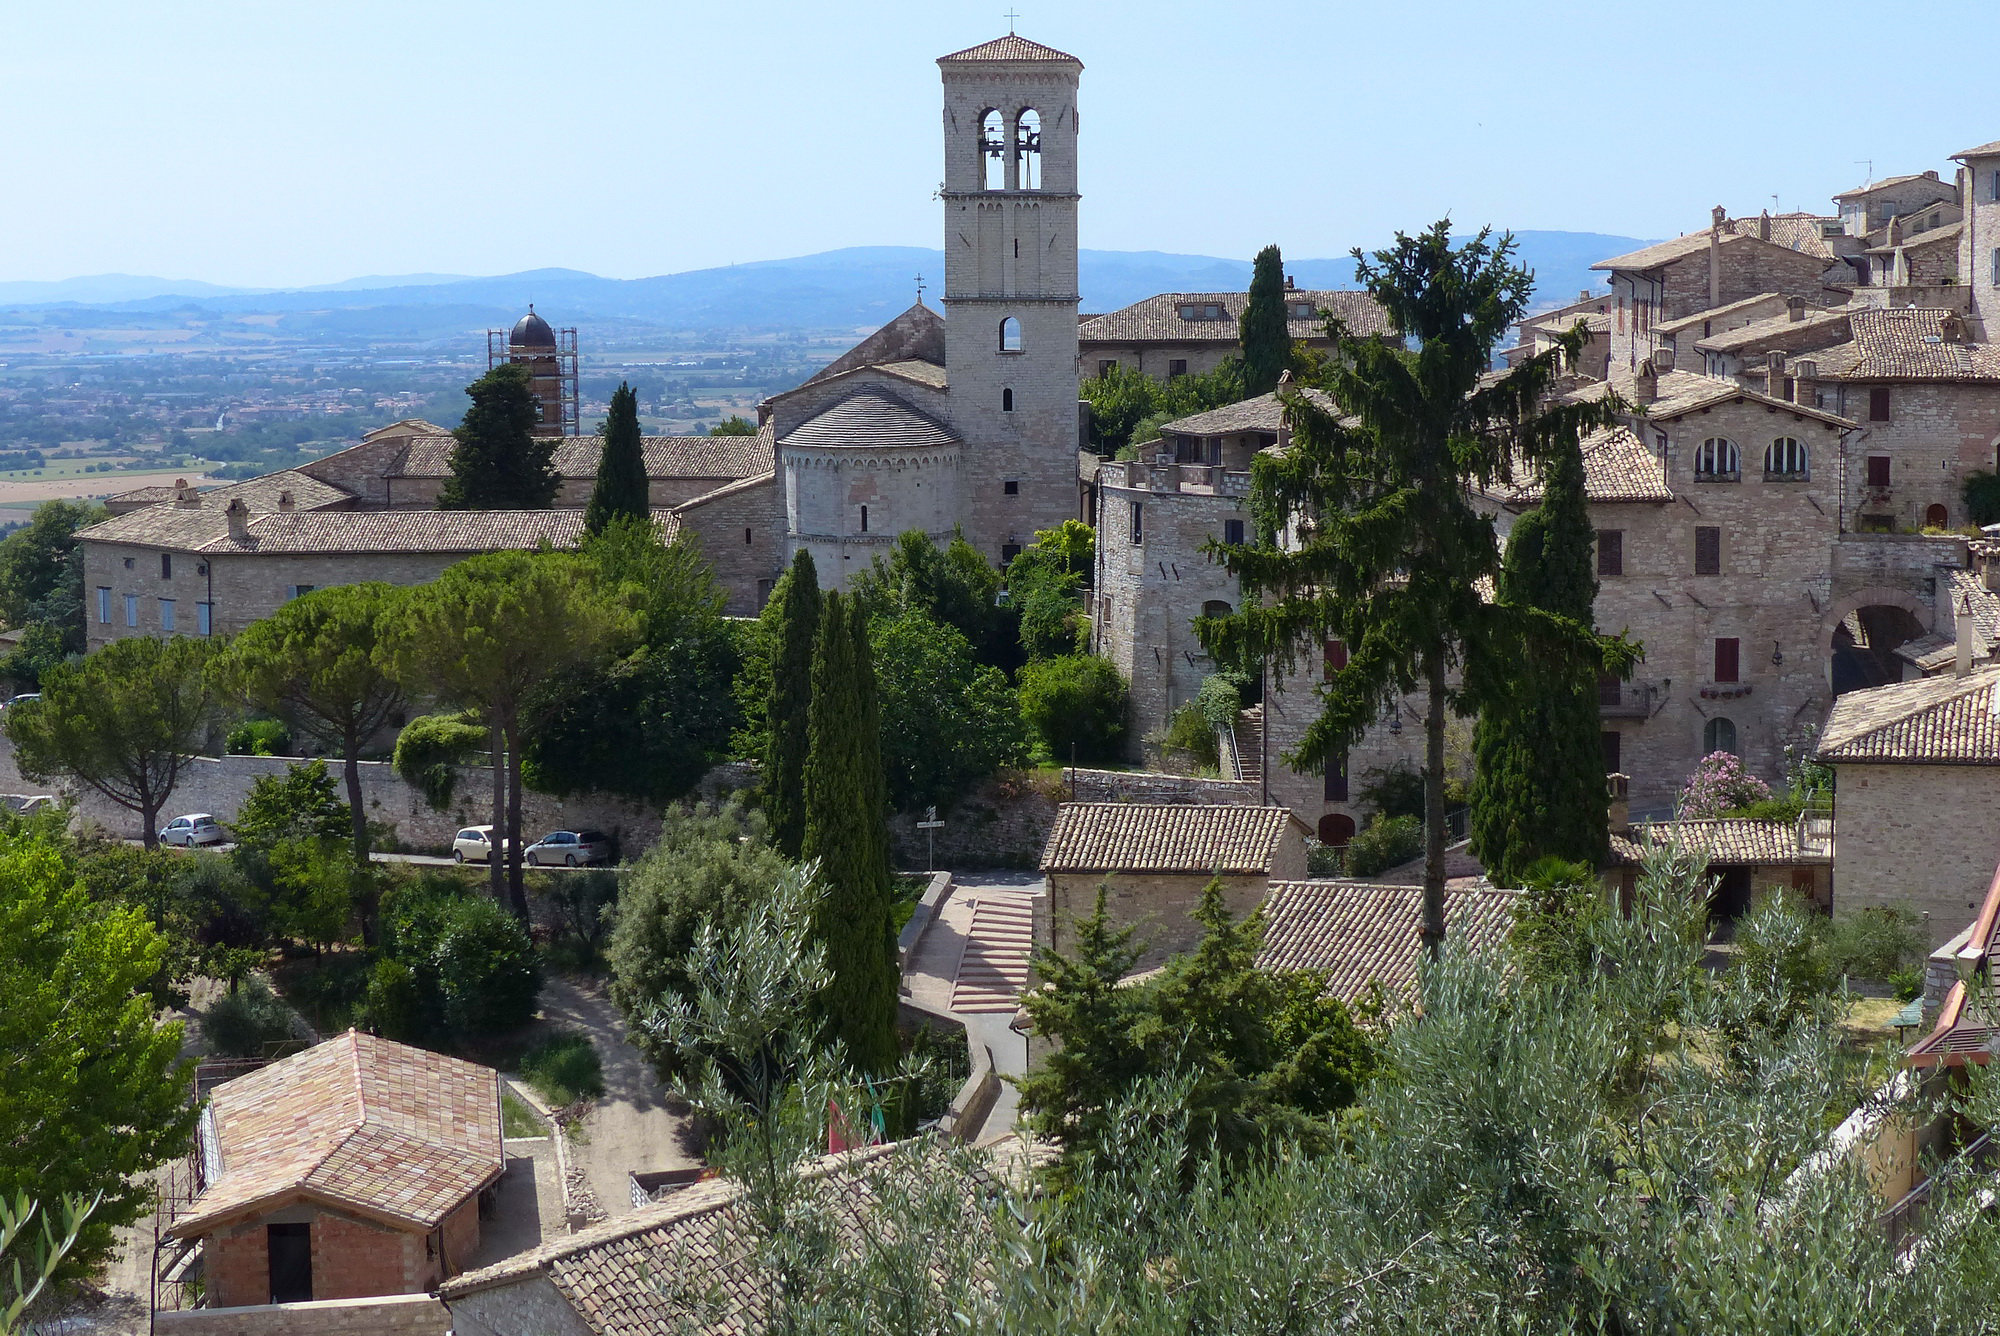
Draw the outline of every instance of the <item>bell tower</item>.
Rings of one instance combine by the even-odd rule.
[[[1003,560],[1076,512],[1078,258],[1077,254],[1077,97],[1082,63],[1072,56],[1011,34],[939,59],[943,83],[946,361],[951,418],[966,447],[959,502],[966,536],[991,560]]]

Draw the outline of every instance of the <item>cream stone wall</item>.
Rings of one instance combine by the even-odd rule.
[[[1092,914],[1099,885],[1107,886],[1106,911],[1114,926],[1135,928],[1134,945],[1142,949],[1134,970],[1147,970],[1199,944],[1203,929],[1190,917],[1212,877],[1205,875],[1057,874],[1049,876],[1052,946],[1059,953],[1076,949],[1075,922]],[[1222,878],[1224,899],[1232,917],[1245,917],[1263,901],[1273,877],[1259,875]]]
[[[2000,862],[2000,833],[1992,817],[2000,808],[2000,766],[1890,765],[1837,765],[1836,770],[1836,837],[1832,903],[1836,918],[1871,906],[1904,904],[1925,916],[1929,945],[1936,948],[1971,923]]]
[[[1827,410],[1855,420],[1861,428],[1850,442],[1845,504],[1849,528],[1859,528],[1861,515],[1889,514],[1900,530],[1914,531],[1924,527],[1929,506],[1943,505],[1947,513],[1946,527],[1956,528],[1970,522],[1960,497],[1964,479],[1973,470],[1994,471],[2000,455],[2000,385],[1906,382],[1889,383],[1889,421],[1870,421],[1870,385],[1857,381],[1823,387]],[[1891,458],[1889,488],[1869,487],[1866,458],[1876,454]]]

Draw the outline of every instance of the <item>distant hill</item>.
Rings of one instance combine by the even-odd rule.
[[[925,275],[926,299],[935,305],[942,288],[943,252],[920,247],[856,247],[817,254],[631,280],[604,279],[575,269],[543,269],[491,278],[425,274],[354,279],[309,289],[260,291],[120,274],[46,283],[0,283],[0,306],[19,312],[42,312],[40,323],[61,323],[67,307],[81,323],[98,323],[115,314],[123,325],[276,314],[280,330],[295,337],[430,339],[512,320],[531,301],[556,324],[606,323],[695,332],[750,332],[875,327],[909,306],[916,299],[916,274]],[[1250,261],[1169,253],[1084,250],[1079,256],[1083,311],[1106,312],[1164,291],[1240,290],[1249,283]],[[1553,306],[1600,282],[1588,264],[1642,245],[1639,239],[1590,233],[1530,231],[1518,233],[1520,259],[1537,273],[1537,301]],[[1301,288],[1353,287],[1352,259],[1294,259],[1286,266]]]

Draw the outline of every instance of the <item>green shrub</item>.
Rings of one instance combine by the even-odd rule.
[[[1903,906],[1874,906],[1843,914],[1832,921],[1829,936],[1829,957],[1835,972],[1866,980],[1890,981],[1899,970],[1920,963],[1925,942],[1916,913]]]
[[[1023,716],[1050,757],[1059,764],[1116,761],[1126,725],[1127,685],[1109,660],[1090,655],[1074,655],[1028,663],[1019,672],[1019,691]]]
[[[410,721],[399,734],[393,758],[394,771],[422,794],[434,810],[444,810],[451,803],[456,781],[456,767],[489,740],[489,731],[462,714],[423,715]]]
[[[1914,967],[1892,971],[1887,980],[1897,1001],[1906,1003],[1914,1000],[1923,994],[1925,985],[1925,973],[1921,968]]]
[[[226,751],[231,754],[277,756],[291,754],[291,738],[288,728],[280,721],[273,719],[252,719],[242,721],[230,729],[226,737]]]
[[[1245,703],[1245,683],[1242,673],[1220,672],[1209,676],[1203,680],[1196,699],[1196,703],[1203,718],[1212,730],[1232,729]]]
[[[1154,737],[1163,753],[1185,756],[1197,768],[1216,770],[1220,765],[1220,754],[1216,734],[1197,702],[1188,702],[1175,712],[1165,730]]]
[[[1307,847],[1307,875],[1311,878],[1333,878],[1341,876],[1344,872],[1346,847],[1329,845],[1313,842]]]
[[[213,1053],[226,1057],[255,1058],[264,1056],[268,1044],[293,1038],[291,1009],[275,995],[261,975],[247,977],[238,989],[217,999],[202,1016],[200,1026],[205,1043]]]
[[[601,1097],[605,1093],[600,1058],[588,1037],[580,1032],[564,1030],[547,1036],[528,1049],[521,1059],[522,1075],[552,1107],[563,1107],[582,1100]]]
[[[1378,812],[1367,826],[1354,836],[1347,847],[1347,868],[1350,876],[1365,878],[1406,862],[1417,856],[1422,851],[1424,834],[1421,821],[1412,816],[1387,817]]]
[[[429,1037],[430,1022],[415,971],[399,960],[383,958],[376,961],[368,980],[362,1019],[370,1029],[388,1038],[403,1042],[417,1042]]]
[[[388,1034],[391,1021],[376,1015],[379,1003],[395,1015],[394,1025],[413,1027],[412,1041],[428,1032],[452,1039],[476,1038],[517,1028],[532,1019],[542,977],[526,930],[493,900],[469,891],[456,877],[427,875],[386,895],[382,910],[384,956],[409,971],[408,983],[379,967],[370,988],[369,1013]],[[411,990],[415,1000],[414,1014],[409,1009]]]
[[[2000,476],[1990,471],[1975,469],[1967,475],[1962,485],[1961,496],[1971,522],[1977,526],[2000,522]]]
[[[531,878],[531,890],[537,891],[550,930],[545,955],[555,967],[590,972],[602,966],[602,948],[610,930],[611,911],[619,893],[619,875],[605,867],[544,874]]]
[[[1360,800],[1387,818],[1410,817],[1421,821],[1425,806],[1424,783],[1422,773],[1408,761],[1398,761],[1386,767],[1374,767],[1366,771],[1357,790]]]

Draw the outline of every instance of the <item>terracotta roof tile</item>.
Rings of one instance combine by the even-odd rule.
[[[1695,819],[1641,824],[1633,828],[1632,837],[1621,841],[1622,848],[1614,847],[1613,862],[1642,862],[1648,851],[1678,840],[1684,848],[1703,852],[1712,864],[1767,866],[1825,865],[1832,861],[1829,850],[1801,846],[1796,824],[1788,821],[1727,817]]]
[[[1272,969],[1328,971],[1328,992],[1353,1003],[1376,981],[1391,995],[1408,995],[1414,986],[1422,953],[1420,938],[1422,889],[1414,886],[1389,886],[1347,881],[1275,882],[1264,904],[1265,941],[1258,963]],[[1445,890],[1448,940],[1476,951],[1498,947],[1510,930],[1519,892],[1470,887]]]
[[[2000,140],[1996,140],[1950,155],[1953,160],[2000,155]]]
[[[1219,435],[1253,431],[1276,433],[1281,429],[1284,409],[1277,392],[1269,393],[1165,423],[1159,429],[1162,434]],[[1337,412],[1336,407],[1330,397],[1318,390],[1302,387],[1296,390],[1327,412]]]
[[[785,448],[848,448],[852,447],[918,449],[958,444],[958,438],[942,423],[882,389],[869,387],[841,400],[798,425],[782,440]]]
[[[1009,34],[939,58],[937,63],[984,61],[1032,61],[1065,62],[1082,65],[1078,58],[1011,33]]]
[[[1205,293],[1163,293],[1080,323],[1078,339],[1083,345],[1149,342],[1204,344],[1225,343],[1233,345],[1239,340],[1239,322],[1249,294],[1245,292],[1213,292]],[[1331,309],[1357,336],[1389,332],[1388,318],[1371,296],[1362,292],[1334,290],[1290,290],[1285,293],[1286,301],[1311,301],[1316,309]],[[1326,330],[1318,314],[1311,318],[1288,320],[1288,330],[1293,339],[1324,339]],[[1223,306],[1226,318],[1217,320],[1188,320],[1181,318],[1178,307],[1186,304]]]
[[[1581,441],[1587,499],[1600,502],[1671,502],[1674,498],[1663,463],[1630,429],[1621,425],[1591,433]],[[1511,506],[1538,504],[1543,493],[1539,473],[1524,477],[1514,489],[1501,491],[1501,499]]]
[[[1697,312],[1674,320],[1659,322],[1653,326],[1654,332],[1662,334],[1677,334],[1683,330],[1717,320],[1725,320],[1744,311],[1761,306],[1769,307],[1774,312],[1785,310],[1785,297],[1779,292],[1761,294]]]
[[[575,547],[583,531],[583,510],[569,509],[526,511],[308,511],[252,515],[244,539],[231,536],[226,514],[156,505],[82,529],[78,536],[86,541],[113,542],[208,554],[261,553],[310,554],[368,552],[465,553]],[[671,511],[654,513],[669,541],[679,526]]]
[[[1891,187],[1928,178],[1941,186],[1947,186],[1934,175],[1923,173],[1906,173],[1871,182],[1863,186],[1835,194],[1830,198],[1837,200],[1860,197],[1875,193]]]
[[[1788,312],[1768,317],[1697,340],[1693,345],[1696,349],[1733,352],[1754,351],[1767,341],[1782,342],[1788,338],[1803,335],[1822,338],[1828,343],[1844,340],[1849,336],[1850,311],[1809,309],[1797,320],[1792,320]]]
[[[313,1196],[418,1228],[433,1228],[454,1208],[499,1176],[503,1167],[497,1072],[475,1064],[352,1031],[216,1088],[209,1102],[221,1172],[172,1231],[179,1237],[200,1237],[231,1217],[293,1194]]]
[[[1958,319],[1953,312],[1932,308],[1862,309],[1852,312],[1854,359],[1847,369],[1835,372],[1822,368],[1821,375],[1844,380],[1987,381],[2000,380],[2000,345],[1965,343],[1962,331],[1956,340],[1945,339],[1946,316]]]
[[[1962,679],[1952,676],[1925,678],[1842,694],[1835,702],[1820,739],[1819,760],[1834,763],[2000,765],[2000,674],[1987,669]]]
[[[1249,874],[1270,872],[1281,838],[1296,819],[1285,807],[1071,802],[1060,806],[1039,866],[1044,873],[1132,872],[1136,873]]]
[[[642,451],[648,478],[700,478],[739,479],[774,468],[772,435],[768,426],[754,436],[643,436]],[[456,440],[448,434],[412,437],[397,466],[387,476],[402,478],[447,478],[451,474],[450,459]],[[565,437],[558,444],[552,463],[560,476],[572,480],[594,480],[602,452],[602,438],[596,435]]]

